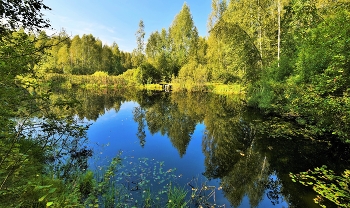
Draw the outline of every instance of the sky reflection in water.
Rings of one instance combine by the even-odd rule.
[[[186,184],[194,178],[199,178],[198,181],[206,181],[206,178],[201,174],[205,172],[205,167],[204,163],[205,157],[202,151],[202,140],[205,129],[205,125],[202,123],[197,124],[185,153],[181,158],[179,152],[173,146],[167,135],[162,135],[158,132],[152,135],[149,131],[146,124],[145,131],[146,135],[144,148],[140,146],[140,141],[136,135],[138,130],[138,125],[133,119],[133,111],[135,107],[139,107],[139,104],[135,102],[124,102],[117,113],[114,109],[107,111],[96,120],[91,126],[88,132],[88,137],[90,142],[90,146],[94,149],[95,154],[89,162],[92,169],[108,165],[111,158],[117,155],[119,151],[123,151],[123,156],[130,156],[136,158],[146,158],[153,159],[157,161],[164,161],[165,170],[176,168],[177,182],[190,191],[190,187]],[[224,197],[223,192],[218,190],[220,181],[218,179],[210,180],[208,184],[216,186],[216,202],[219,206],[224,204],[230,208],[230,202]],[[288,207],[286,202],[281,203],[274,206],[265,193],[258,207]],[[244,196],[242,201],[239,207],[250,207],[248,197]],[[277,176],[270,176],[275,178]]]

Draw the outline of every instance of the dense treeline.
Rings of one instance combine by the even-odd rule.
[[[238,1],[212,0],[212,12],[209,17],[208,23],[209,37],[200,37],[191,15],[190,8],[185,3],[168,29],[163,28],[150,34],[146,44],[144,40],[145,34],[144,29],[145,25],[141,19],[136,36],[138,47],[131,53],[120,51],[116,42],[112,46],[102,45],[101,41],[91,35],[75,36],[71,39],[64,31],[56,36],[48,37],[42,32],[42,39],[55,46],[49,50],[51,55],[38,67],[47,72],[52,72],[74,74],[92,74],[96,71],[105,71],[112,75],[118,75],[132,68],[141,83],[152,83],[162,81],[202,83],[210,82],[237,83],[248,85],[254,84],[267,74],[268,69],[273,68],[277,69],[279,78],[289,76],[294,70],[301,47],[315,40],[307,40],[312,34],[311,30],[320,27],[330,29],[330,25],[325,22],[332,21],[335,25],[342,23],[335,17],[342,12],[345,19],[348,11],[348,1],[314,0],[304,0]],[[324,30],[322,35],[326,35],[330,31]],[[326,36],[335,41],[337,37]],[[328,53],[326,50],[319,53]]]
[[[133,67],[132,62],[132,55],[127,52],[120,51],[118,46],[115,42],[110,46],[102,44],[102,41],[90,34],[81,36],[77,35],[71,38],[63,31],[51,37],[47,36],[45,32],[41,32],[38,36],[40,43],[38,44],[44,44],[51,47],[47,50],[48,54],[37,67],[39,71],[48,72],[70,74],[92,74],[97,71],[103,71],[107,72],[111,75],[117,75]]]
[[[168,30],[164,29],[160,32],[157,31],[151,34],[145,46],[144,40],[144,25],[141,19],[136,35],[138,47],[131,53],[120,51],[118,46],[115,42],[110,46],[101,44],[103,43],[92,35],[75,36],[71,39],[64,31],[49,38],[43,31],[39,35],[39,39],[45,42],[45,44],[53,46],[48,49],[49,54],[37,67],[39,71],[70,74],[92,74],[97,71],[104,71],[111,75],[119,75],[129,69],[133,69],[140,83],[152,83],[162,81],[171,81],[171,79],[178,76],[180,69],[191,61],[203,64],[205,63],[205,53],[207,45],[205,39],[198,36],[198,32],[195,26],[188,6],[185,3],[182,9]]]
[[[227,3],[223,1],[213,1],[213,12],[210,17],[212,28],[208,40],[207,67],[212,74],[212,79],[221,81],[234,80],[248,87],[247,99],[249,105],[257,107],[264,111],[274,113],[292,118],[305,130],[303,137],[316,138],[321,136],[323,140],[331,140],[336,136],[344,142],[348,142],[349,131],[348,127],[350,123],[348,87],[350,82],[349,75],[349,34],[350,28],[349,24],[345,24],[350,18],[349,1],[296,0],[286,1],[278,1],[231,1]]]
[[[344,23],[350,20],[349,1],[307,1],[293,0],[284,6],[284,10],[281,17],[280,31],[280,53],[276,53],[277,58],[262,68],[258,81],[251,84],[249,95],[249,104],[269,112],[273,112],[290,117],[295,118],[296,122],[305,128],[311,138],[322,136],[322,140],[331,140],[335,135],[344,142],[349,142],[349,131],[348,127],[350,122],[348,89],[349,83],[349,60],[349,36],[350,26]]]

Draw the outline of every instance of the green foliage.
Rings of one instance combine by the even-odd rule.
[[[198,63],[205,64],[206,43],[204,39],[199,38],[198,33],[193,21],[188,5],[185,3],[179,13],[177,14],[168,31],[164,29],[160,32],[157,31],[151,34],[147,42],[146,49],[147,61],[156,69],[157,73],[152,75],[152,79],[157,82],[161,81],[170,82],[173,76],[178,76],[180,69],[194,59]]]
[[[79,184],[79,190],[81,194],[82,199],[86,199],[92,191],[94,186],[95,186],[96,181],[94,179],[94,174],[93,172],[89,170],[81,177],[81,180]]]
[[[179,74],[178,79],[174,80],[174,82],[179,84],[180,85],[180,89],[185,89],[189,91],[206,91],[205,83],[206,84],[208,80],[208,71],[206,67],[201,64],[198,64],[196,61],[192,60],[181,68]]]
[[[106,77],[108,76],[108,73],[103,71],[96,71],[92,76]]]
[[[113,75],[118,75],[123,73],[127,69],[132,68],[132,61],[131,63],[132,55],[129,53],[120,51],[118,46],[115,42],[110,46],[106,45],[102,45],[102,41],[90,34],[85,36],[85,34],[81,37],[77,35],[71,39],[64,30],[57,35],[50,37],[46,37],[44,43],[47,54],[36,67],[36,71],[81,75],[92,74],[97,71],[103,71]]]
[[[259,81],[252,84],[249,90],[249,99],[248,104],[256,106],[265,111],[272,112],[296,118],[296,122],[316,137],[329,135],[327,139],[337,138],[344,142],[348,142],[349,129],[348,88],[350,83],[348,74],[349,58],[349,45],[347,36],[350,28],[344,23],[349,21],[349,12],[346,10],[340,10],[331,16],[327,16],[322,22],[317,13],[317,9],[310,2],[292,1],[286,13],[286,38],[291,38],[282,45],[285,49],[279,62],[264,70]],[[339,25],[345,25],[340,28]]]
[[[186,207],[188,203],[186,200],[186,196],[188,192],[183,188],[178,187],[176,186],[172,187],[172,186],[170,183],[169,189],[167,193],[168,200],[167,205],[166,207],[173,208],[181,208]]]
[[[144,61],[144,39],[145,33],[144,28],[145,28],[143,20],[140,20],[139,24],[139,28],[137,32],[136,33],[137,45],[137,49],[132,53],[136,54],[133,56],[134,60],[134,66],[135,66],[139,67]]]
[[[301,48],[297,61],[297,66],[295,72],[288,81],[292,87],[286,93],[291,103],[287,106],[294,112],[309,117],[309,122],[313,124],[317,133],[324,132],[329,132],[341,138],[344,142],[348,141],[348,133],[349,131],[347,127],[349,122],[348,99],[348,86],[350,82],[348,74],[349,58],[349,45],[348,41],[345,37],[348,33],[350,28],[345,25],[341,28],[337,25],[342,25],[350,19],[349,12],[343,11],[337,14],[333,17],[325,19],[318,27],[310,31],[308,36]]]
[[[166,195],[168,188],[168,184],[176,178],[174,174],[175,169],[163,170],[164,163],[147,159],[149,158],[137,158],[129,157],[121,159],[119,154],[117,157],[113,158],[109,166],[101,168],[101,171],[96,171],[92,177],[92,172],[85,176],[80,185],[88,185],[90,189],[83,192],[89,194],[87,199],[84,203],[89,206],[118,207],[160,207],[167,202]]]
[[[49,84],[52,88],[56,90],[61,89],[84,88],[89,89],[95,89],[108,88],[118,90],[125,89],[128,85],[128,83],[134,81],[127,76],[110,76],[105,72],[97,72],[94,76],[90,75],[63,75],[59,74],[47,73],[42,77],[40,78],[40,82],[47,84]]]
[[[147,62],[143,63],[138,67],[138,74],[136,75],[140,84],[150,84],[160,82],[161,78],[161,76],[159,72],[154,66]]]
[[[291,86],[286,83],[286,79],[290,76],[291,72],[288,67],[281,67],[281,66],[285,66],[281,60],[280,66],[274,65],[268,68],[263,71],[260,79],[256,82],[249,86],[249,95],[248,104],[251,106],[255,106],[266,112],[275,112],[283,114],[287,102],[284,96],[284,92]],[[284,61],[284,58],[280,59]]]
[[[124,78],[122,79],[128,80],[128,84],[131,86],[134,85],[138,85],[140,84],[142,80],[140,74],[141,73],[139,69],[139,68],[135,69],[130,69],[126,71],[122,74],[117,77],[119,77]]]
[[[208,53],[207,51],[208,67],[210,70],[210,76],[212,81],[218,81],[226,84],[229,83],[243,83],[249,81],[256,81],[259,74],[257,71],[260,60],[258,52],[252,42],[239,25],[223,20],[220,20],[211,31],[208,41]]]
[[[305,186],[312,186],[313,190],[320,194],[314,199],[315,203],[319,203],[322,207],[326,207],[323,202],[325,198],[329,200],[339,207],[350,207],[350,186],[349,188],[350,181],[350,170],[346,170],[340,175],[336,175],[334,171],[328,169],[326,165],[313,170],[309,170],[305,172],[301,172],[298,174],[294,174],[290,173],[290,178],[291,176],[293,182],[297,181]]]
[[[208,27],[209,31],[212,30],[215,25],[222,17],[222,16],[227,8],[227,1],[225,0],[212,0],[212,5],[211,3],[212,9],[211,13],[209,16],[208,23]]]
[[[48,28],[50,25],[48,20],[43,19],[43,15],[41,10],[52,10],[47,6],[40,0],[31,0],[27,2],[20,0],[3,0],[0,6],[0,11],[2,15],[2,18],[6,19],[6,21],[1,22],[0,29],[0,34],[2,35],[7,32],[7,30],[13,31],[21,27],[22,28],[28,29],[31,31],[38,31],[44,28]]]
[[[155,31],[157,32],[151,33],[151,34],[147,42],[146,49],[146,51],[147,61],[155,67],[160,74],[161,78],[162,76],[162,81],[166,81],[167,82],[171,81],[171,77],[175,72],[175,67],[173,63],[173,57],[172,59],[170,44],[171,40],[169,36],[169,33],[163,28],[161,32]]]
[[[194,56],[194,52],[196,48],[198,41],[198,33],[193,21],[192,16],[190,12],[190,9],[185,2],[180,12],[176,16],[169,29],[169,36],[171,39],[170,45],[172,53],[171,52],[172,60],[175,62],[173,63],[178,70],[173,73],[177,75],[179,69],[186,64],[189,60],[191,56]]]
[[[78,205],[78,197],[75,185],[64,182],[73,181],[75,171],[86,168],[86,158],[90,152],[81,146],[84,142],[86,127],[82,126],[78,119],[53,113],[50,108],[68,108],[75,105],[74,101],[68,100],[50,100],[50,90],[39,91],[38,73],[33,69],[42,61],[45,54],[45,48],[51,47],[46,44],[46,36],[43,32],[35,35],[23,30],[11,31],[11,27],[23,26],[30,30],[44,27],[47,22],[42,19],[41,12],[36,11],[47,7],[40,2],[34,1],[27,1],[23,10],[24,5],[23,1],[6,1],[0,8],[6,10],[6,15],[14,17],[15,24],[6,29],[6,33],[2,33],[0,41],[0,50],[1,100],[0,109],[1,115],[0,124],[0,196],[1,206],[8,207],[43,207],[47,206],[61,207]],[[85,157],[78,157],[81,153],[85,153]],[[11,11],[16,13],[11,16]],[[8,19],[10,24],[13,19]],[[5,29],[1,24],[1,30]]]
[[[1,161],[1,170],[0,175],[1,185],[0,190],[2,199],[13,199],[8,201],[10,207],[16,204],[27,204],[39,202],[47,202],[54,201],[57,207],[66,203],[71,204],[77,203],[72,199],[77,199],[76,188],[65,184],[63,181],[73,180],[76,172],[86,168],[86,159],[89,155],[89,151],[81,147],[86,128],[82,127],[73,120],[66,118],[58,118],[52,115],[46,115],[46,118],[42,118],[35,122],[32,118],[27,121],[19,119],[20,125],[19,130],[16,135],[10,135],[2,139],[4,145],[0,145],[2,151],[0,155]],[[42,188],[51,188],[43,190],[40,186],[45,186]],[[69,146],[63,145],[67,143],[71,144]]]

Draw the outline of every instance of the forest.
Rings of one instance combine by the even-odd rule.
[[[40,11],[51,9],[40,0],[5,0],[0,5],[0,11],[4,20],[0,25],[0,115],[0,199],[10,198],[20,207],[25,207],[31,203],[52,206],[54,202],[79,204],[86,195],[81,196],[91,184],[87,183],[89,175],[79,178],[81,186],[64,186],[70,172],[84,174],[77,169],[85,167],[86,161],[75,161],[77,155],[89,156],[90,152],[84,147],[79,149],[79,144],[83,143],[88,126],[82,126],[79,120],[71,115],[63,115],[50,111],[51,108],[68,109],[79,104],[73,97],[50,100],[51,90],[41,86],[52,86],[51,82],[41,83],[42,77],[103,74],[103,76],[114,77],[115,83],[124,83],[132,82],[141,85],[164,83],[171,83],[184,91],[210,91],[211,84],[216,83],[231,86],[240,86],[239,93],[244,95],[244,102],[248,107],[257,109],[267,116],[273,115],[297,125],[300,129],[291,131],[281,126],[282,131],[296,137],[301,137],[330,143],[335,142],[350,143],[350,23],[350,2],[346,0],[265,0],[247,1],[212,0],[212,10],[208,18],[208,37],[199,37],[189,6],[185,3],[168,28],[163,28],[150,34],[148,40],[144,40],[147,23],[140,20],[138,29],[135,34],[137,46],[131,53],[120,50],[117,43],[110,45],[103,45],[101,40],[91,34],[69,36],[64,30],[50,37],[42,30],[51,26]],[[70,156],[73,162],[64,166],[59,170],[49,170],[42,164],[54,164],[61,159]],[[337,205],[349,205],[349,188],[341,185],[344,197]],[[63,145],[61,151],[54,153],[52,146]],[[348,171],[342,179],[349,182]],[[27,197],[34,201],[16,200]],[[19,180],[20,176],[27,175],[25,180]],[[75,144],[70,146],[63,146],[67,143]],[[326,186],[326,191],[332,189]]]

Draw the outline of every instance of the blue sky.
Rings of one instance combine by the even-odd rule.
[[[153,32],[164,28],[168,29],[175,17],[180,11],[184,3],[186,2],[189,7],[200,36],[207,36],[207,22],[208,16],[211,11],[211,0],[186,0],[188,1],[178,0],[45,0],[44,3],[53,9],[50,11],[45,11],[44,13],[51,23],[53,30],[59,32],[63,27],[69,35],[76,35],[91,34],[100,39],[105,44],[111,45],[115,40],[121,50],[131,52],[136,46],[136,39],[135,34],[138,29],[138,24],[141,19],[144,21],[146,34],[145,41],[147,41],[149,35]],[[49,34],[54,33],[50,30]]]

